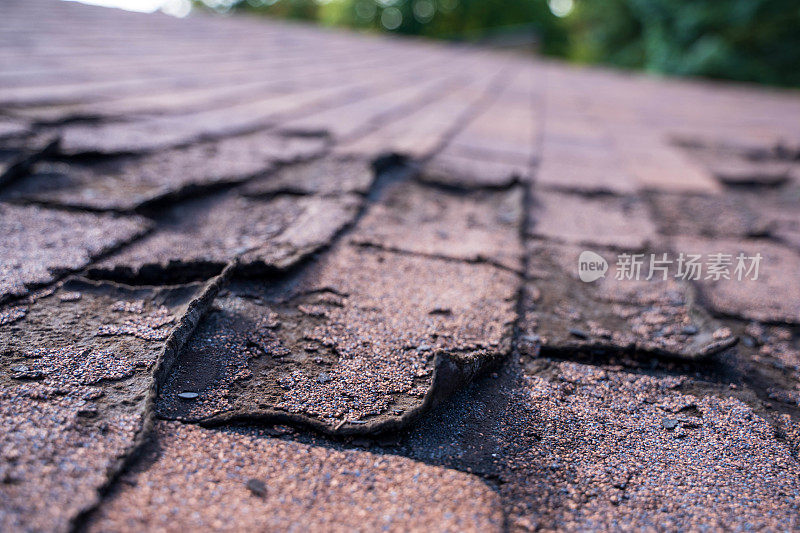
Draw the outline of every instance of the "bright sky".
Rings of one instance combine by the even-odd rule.
[[[131,11],[144,12],[153,12],[159,9],[170,15],[179,16],[186,16],[192,8],[189,0],[65,0],[68,1],[78,1],[82,3],[106,7],[118,8]]]

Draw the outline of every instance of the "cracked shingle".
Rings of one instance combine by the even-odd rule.
[[[278,21],[196,13],[185,19],[40,0],[6,0],[1,18],[0,161],[36,155],[35,175],[20,165],[3,184],[0,221],[13,230],[2,264],[20,297],[0,308],[0,530],[428,529],[432,530],[797,529],[798,367],[797,286],[799,101],[791,91],[766,91],[716,82],[660,79],[446,44],[326,31]],[[575,257],[584,246],[603,254],[740,250],[764,255],[760,280],[751,283],[669,280],[580,282]],[[69,270],[148,287],[59,279]],[[224,270],[225,288],[217,295],[218,283],[167,286]],[[153,410],[188,423],[161,422],[148,434]],[[153,220],[90,214],[105,211],[145,214]],[[146,433],[154,438],[149,455],[137,458]],[[63,140],[60,153],[37,143],[57,137]],[[241,425],[266,419],[295,428]],[[206,297],[187,311],[198,290]],[[372,453],[335,450],[366,446]]]
[[[167,418],[212,422],[241,418],[289,418],[328,431],[362,432],[398,427],[418,415],[420,410],[469,379],[508,351],[514,314],[515,276],[491,266],[412,256],[340,245],[298,277],[276,286],[259,282],[234,283],[227,294],[219,297],[211,314],[201,325],[172,372],[159,397],[159,414]],[[197,401],[185,402],[176,395],[186,390],[200,393]]]
[[[519,228],[522,222],[522,192],[520,188],[499,192],[483,192],[467,195],[452,194],[427,187],[409,183],[400,185],[387,192],[384,201],[371,208],[350,238],[352,242],[391,250],[477,262],[486,261],[516,271],[521,271],[522,250],[519,237]]]
[[[213,142],[200,143],[186,148],[163,151],[137,158],[130,158],[90,165],[59,163],[39,166],[35,173],[11,190],[9,194],[13,197],[59,205],[104,210],[127,211],[167,197],[176,197],[205,188],[242,182],[254,176],[269,172],[279,163],[289,163],[316,155],[324,149],[325,139],[318,137],[282,137],[267,133],[257,133]]]
[[[163,289],[127,289],[112,285],[70,280],[59,290],[30,304],[24,317],[0,327],[0,445],[3,455],[0,465],[3,500],[0,510],[0,527],[4,530],[31,529],[64,531],[80,512],[97,501],[98,492],[137,443],[149,416],[148,403],[155,367],[163,357],[173,357],[180,343],[167,344],[166,339],[187,324],[184,316],[192,300],[203,291],[201,284]]]
[[[525,311],[521,326],[522,333],[520,350],[537,354],[539,347],[559,353],[570,353],[599,350],[620,353],[645,353],[691,360],[704,358],[731,347],[737,341],[731,332],[715,321],[696,302],[694,292],[689,284],[672,279],[663,280],[658,274],[650,281],[645,281],[647,267],[642,267],[642,280],[617,280],[609,271],[603,279],[590,283],[581,282],[577,277],[580,248],[535,242],[529,244],[529,279],[523,305]]]
[[[157,228],[149,235],[93,267],[90,272],[96,277],[112,277],[121,279],[193,276],[205,272],[217,272],[229,262],[239,258],[243,264],[262,269],[284,269],[328,244],[337,232],[354,218],[361,203],[360,197],[349,195],[334,197],[306,197],[284,196],[265,200],[242,197],[229,192],[174,206],[160,217]]]

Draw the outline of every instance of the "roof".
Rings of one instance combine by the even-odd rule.
[[[784,529],[800,528],[800,283],[800,100],[798,93],[711,82],[659,79],[465,46],[347,33],[270,20],[202,15],[179,19],[42,0],[11,0],[0,20],[0,403],[0,530],[365,529],[407,530]],[[660,275],[694,254],[708,259],[702,276]],[[760,255],[760,272],[736,271],[738,255],[750,260]],[[642,279],[613,274],[639,257]]]

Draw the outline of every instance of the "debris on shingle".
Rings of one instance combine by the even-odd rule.
[[[168,422],[158,422],[155,432],[160,452],[146,467],[127,475],[131,481],[114,494],[92,522],[89,532],[126,529],[169,530],[179,523],[182,528],[203,529],[211,526],[216,529],[338,531],[367,530],[407,530],[489,532],[502,531],[503,515],[496,493],[482,481],[468,474],[389,455],[374,455],[365,451],[342,451],[261,436],[258,430],[222,432]],[[203,501],[199,507],[189,503]]]
[[[52,282],[62,274],[82,269],[94,259],[128,242],[145,232],[150,224],[141,217],[126,217],[62,211],[33,206],[19,206],[0,203],[0,233],[3,237],[0,247],[0,301],[12,296],[26,295],[32,287]]]
[[[666,375],[653,376],[606,366],[583,365],[571,362],[550,362],[540,372],[533,367],[526,371],[512,365],[496,379],[485,379],[461,393],[448,409],[430,415],[402,443],[399,453],[427,463],[476,472],[496,481],[510,530],[543,528],[568,531],[585,531],[611,524],[624,524],[634,529],[658,529],[666,524],[675,529],[690,529],[701,522],[722,529],[793,529],[798,527],[797,505],[791,496],[800,490],[800,468],[790,449],[766,420],[742,400],[725,396],[722,386],[702,397],[686,392],[694,387],[691,379]]]

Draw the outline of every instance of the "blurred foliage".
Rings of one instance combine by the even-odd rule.
[[[682,75],[694,75],[782,85],[800,86],[800,2],[792,0],[581,0],[567,19],[570,25],[570,58],[585,62],[603,62],[630,68],[643,68],[652,72]]]
[[[327,25],[462,41],[503,40],[507,39],[531,43],[535,40],[539,50],[546,54],[565,56],[568,48],[568,37],[565,24],[551,12],[545,0],[203,0],[204,5],[220,11],[239,9],[283,18],[312,20]]]
[[[605,63],[626,68],[639,68],[658,73],[714,77],[781,85],[800,86],[800,3],[796,0],[201,0],[204,4],[217,10],[242,9],[277,17],[317,21],[326,25],[464,41],[488,41],[500,44],[535,45],[539,52],[588,63]]]

